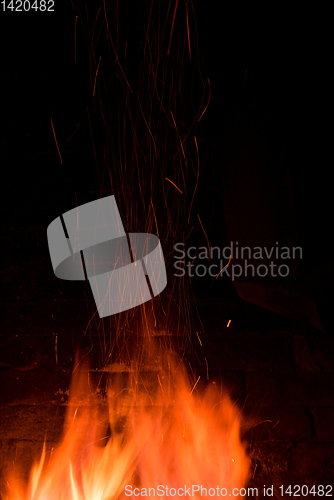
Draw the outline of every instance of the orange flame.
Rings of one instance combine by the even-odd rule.
[[[8,500],[100,500],[125,499],[130,496],[174,496],[211,497],[228,495],[237,498],[238,489],[243,488],[248,481],[250,461],[240,438],[240,420],[238,411],[227,396],[222,394],[214,384],[200,394],[197,386],[192,388],[184,368],[164,353],[165,368],[144,373],[130,367],[127,372],[110,374],[104,398],[99,400],[97,391],[91,392],[89,382],[92,373],[87,370],[74,377],[65,425],[63,440],[48,459],[44,447],[40,461],[32,469],[28,485],[19,485],[17,477],[9,481]]]

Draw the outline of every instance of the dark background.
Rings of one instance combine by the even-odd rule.
[[[53,274],[47,246],[46,227],[60,213],[100,196],[101,185],[95,160],[87,112],[95,116],[90,81],[88,32],[97,9],[95,5],[56,1],[54,13],[1,12],[1,211],[1,330],[0,335],[1,433],[1,464],[11,454],[28,466],[44,440],[44,429],[49,428],[49,446],[58,440],[64,409],[61,393],[68,387],[75,346],[86,331],[94,309],[90,289],[86,284],[58,280]],[[275,156],[283,154],[285,167],[290,171],[298,230],[298,241],[303,249],[302,273],[305,277],[320,263],[332,263],[332,222],[332,61],[330,47],[329,12],[278,6],[260,8],[195,1],[193,5],[197,21],[198,49],[196,57],[204,79],[210,78],[212,100],[197,132],[203,163],[194,212],[195,229],[189,243],[206,244],[195,214],[199,211],[211,242],[223,246],[227,241],[225,230],[223,188],[224,151],[228,148],[228,130],[237,117],[243,116],[266,129],[270,140],[262,144]],[[207,372],[205,358],[209,361],[210,377],[221,377],[252,423],[265,422],[252,428],[247,435],[253,455],[254,484],[294,484],[329,483],[333,476],[333,419],[334,415],[333,340],[330,321],[324,333],[276,315],[241,300],[231,283],[226,279],[220,283],[209,279],[190,283],[202,321],[187,334],[191,341],[187,359],[193,369],[206,378]],[[139,2],[129,6],[127,37],[136,39],[140,13]],[[92,118],[96,143],[103,142],[98,133],[101,126],[98,118]],[[61,164],[51,125],[51,116],[62,158]],[[196,331],[202,335],[202,348],[198,345]],[[76,15],[76,59],[75,63],[74,31]],[[59,355],[55,360],[55,338]],[[17,369],[24,366],[31,368],[24,372]],[[196,29],[192,16],[190,28]]]
[[[211,100],[198,133],[199,140],[204,139],[206,156],[211,155],[201,175],[202,198],[199,203],[206,203],[204,221],[207,228],[213,215],[223,228],[221,189],[221,156],[215,156],[217,149],[224,146],[224,134],[236,115],[247,114],[253,123],[263,122],[269,130],[269,135],[283,152],[285,165],[291,172],[299,230],[298,238],[304,250],[303,266],[310,269],[316,261],[331,260],[330,212],[331,204],[330,160],[331,74],[329,31],[325,12],[300,11],[296,9],[263,9],[225,6],[208,6],[202,2],[194,2],[198,33],[198,53],[193,49],[193,59],[197,59],[204,79],[209,77],[211,84]],[[55,12],[2,12],[2,65],[1,78],[3,131],[2,135],[3,189],[1,208],[3,227],[45,227],[60,211],[79,203],[82,195],[100,188],[87,115],[87,106],[93,121],[94,110],[90,87],[88,34],[97,10],[92,3],[87,10],[85,4],[72,6],[70,1],[55,7]],[[128,25],[125,38],[136,37],[141,8],[128,5]],[[51,126],[52,118],[63,161],[61,166]],[[78,14],[76,34],[76,64],[74,42],[75,18]],[[98,142],[99,138],[96,132],[94,140]]]

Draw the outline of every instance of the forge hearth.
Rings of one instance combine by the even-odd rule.
[[[193,486],[197,482],[210,486],[216,485],[229,490],[246,486],[249,476],[250,459],[247,455],[245,442],[240,439],[240,413],[227,394],[221,391],[218,384],[210,383],[204,393],[199,391],[200,376],[195,380],[189,378],[179,356],[169,348],[166,341],[161,345],[151,337],[143,335],[137,345],[139,355],[127,363],[112,363],[99,370],[90,370],[85,359],[87,355],[78,354],[75,360],[69,398],[61,390],[63,404],[67,405],[64,427],[64,436],[45,461],[45,447],[41,456],[40,467],[35,465],[27,488],[20,485],[20,473],[14,470],[8,477],[8,495],[13,499],[29,497],[43,498],[57,494],[61,497],[95,499],[98,492],[103,493],[103,498],[124,498],[124,488],[129,484],[135,487],[154,487],[162,483],[169,487],[179,487],[182,482]]]
[[[260,487],[264,484],[330,484],[332,480],[334,440],[332,425],[334,413],[334,375],[332,371],[333,341],[328,335],[309,330],[303,330],[287,320],[237,299],[203,300],[197,303],[203,325],[194,331],[183,354],[188,368],[200,377],[200,383],[207,384],[207,378],[222,383],[238,406],[245,419],[243,430],[252,459],[252,475],[250,486]],[[57,365],[55,361],[54,335],[47,335],[43,338],[20,336],[3,341],[2,359],[8,359],[6,352],[11,354],[11,364],[25,366],[35,357],[39,343],[44,342],[46,347],[41,365],[26,371],[5,367],[0,371],[1,387],[1,489],[4,484],[5,474],[13,464],[23,470],[26,478],[34,460],[39,458],[45,437],[48,452],[55,447],[61,436],[71,375],[73,351],[71,343],[64,337],[58,338]],[[113,364],[113,369],[123,369],[123,364]],[[102,372],[96,372],[92,377],[100,377]],[[24,364],[21,352],[26,359]]]
[[[0,375],[0,497],[4,491],[8,470],[20,469],[26,478],[34,460],[39,460],[44,440],[49,454],[61,438],[77,345],[90,356],[92,379],[105,377],[102,366],[124,369],[124,361],[136,348],[108,359],[110,347],[120,354],[123,340],[137,331],[125,316],[98,319],[88,283],[60,281],[52,273],[45,228],[60,214],[109,194],[116,197],[127,232],[147,232],[159,236],[166,259],[167,286],[156,309],[164,309],[155,332],[156,339],[168,333],[199,388],[214,383],[223,385],[243,417],[242,431],[252,460],[250,486],[263,490],[264,484],[274,486],[332,484],[334,475],[334,341],[333,328],[332,187],[327,160],[332,156],[330,127],[332,82],[328,68],[330,40],[323,10],[300,13],[269,6],[266,13],[224,3],[222,15],[204,1],[136,2],[101,2],[87,6],[80,0],[58,3],[53,13],[14,12],[7,0],[3,3],[6,19],[2,56],[3,134],[0,158],[4,173],[1,212]],[[187,248],[223,248],[238,241],[239,245],[271,247],[277,242],[302,247],[301,262],[290,262],[293,281],[237,278],[233,288],[230,278],[175,276],[173,247],[185,241]],[[198,266],[202,269],[218,263],[203,259]]]

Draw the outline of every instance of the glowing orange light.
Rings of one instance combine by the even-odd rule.
[[[248,483],[250,462],[240,438],[240,420],[239,411],[226,395],[221,393],[213,383],[202,395],[197,388],[200,377],[194,383],[190,382],[182,365],[164,352],[165,368],[157,371],[154,376],[144,381],[136,369],[128,370],[128,383],[124,384],[123,373],[114,373],[107,389],[107,397],[103,400],[89,388],[89,372],[76,370],[66,417],[64,437],[49,458],[44,445],[40,460],[32,469],[28,485],[24,485],[17,477],[8,480],[7,500],[95,500],[126,499],[129,488],[156,488],[159,484],[174,488],[195,485],[216,489],[218,484],[232,493],[233,488],[242,488]],[[106,441],[104,430],[109,425],[111,430],[105,446],[100,444]]]
[[[216,277],[216,279],[217,279],[224,269],[230,264],[231,260],[231,253],[230,256],[228,263],[227,262],[226,266],[223,267]]]

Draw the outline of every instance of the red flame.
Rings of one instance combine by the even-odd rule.
[[[65,425],[64,436],[54,453],[47,460],[45,446],[40,460],[32,469],[28,485],[19,484],[19,478],[11,478],[6,499],[11,500],[107,500],[132,496],[175,496],[212,497],[230,495],[237,497],[238,490],[247,484],[250,462],[240,437],[240,418],[238,410],[227,395],[222,394],[213,383],[202,395],[191,385],[183,367],[172,360],[172,356],[168,356],[167,369],[148,373],[130,370],[126,373],[111,373],[104,400],[98,399],[97,392],[90,390],[89,378],[91,373],[87,369],[74,377]],[[105,445],[108,426],[108,439]]]

